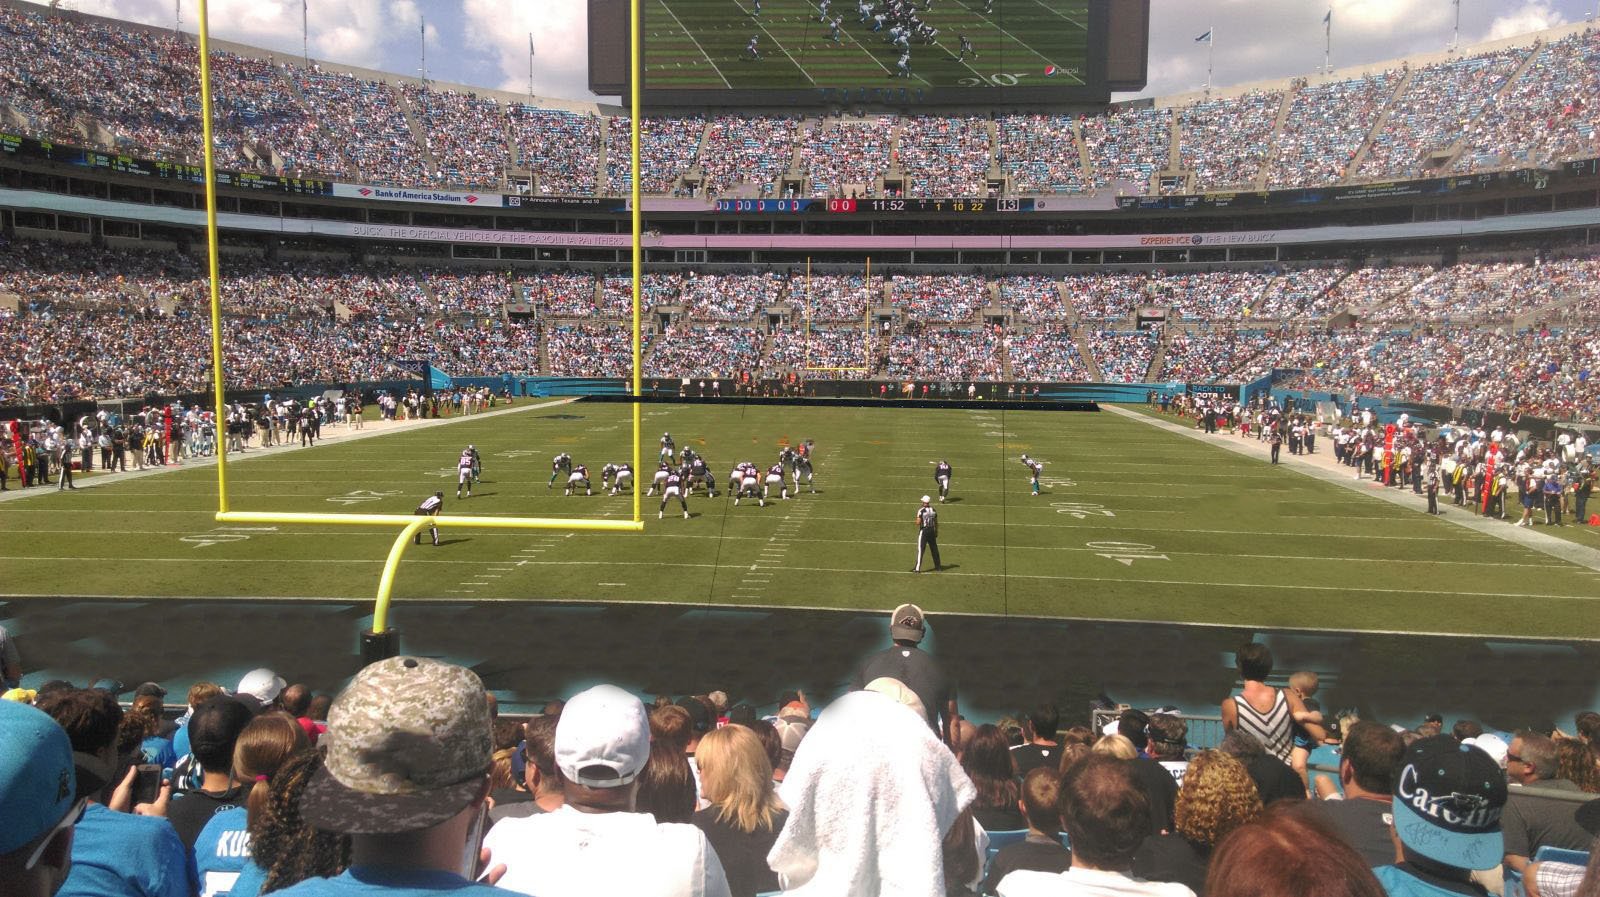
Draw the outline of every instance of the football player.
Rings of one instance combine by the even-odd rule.
[[[782,464],[774,464],[767,470],[764,484],[762,489],[761,504],[764,508],[765,499],[769,496],[771,487],[775,485],[780,488],[780,497],[784,500],[788,499],[788,491]]]
[[[462,489],[465,488],[467,497],[471,497],[473,481],[473,466],[475,462],[475,452],[469,444],[469,447],[461,452],[458,461],[458,485],[456,494],[458,499],[462,499]]]
[[[658,463],[658,468],[653,477],[652,483],[646,494],[647,496],[654,495],[658,488],[665,488],[665,483],[672,471],[671,467],[665,460]]]
[[[658,519],[662,519],[667,502],[675,497],[680,503],[684,519],[689,519],[690,515],[687,508],[683,475],[679,471],[670,470],[665,478],[660,506],[658,513]]]
[[[552,487],[558,476],[564,473],[570,473],[572,466],[572,459],[570,454],[564,452],[555,456],[552,462],[552,473],[549,481],[547,484],[547,489]]]
[[[952,466],[945,460],[936,461],[934,476],[938,487],[939,503],[945,503],[948,497],[952,472]]]
[[[1030,473],[1031,494],[1037,497],[1040,493],[1040,476],[1044,466],[1043,462],[1030,458],[1025,452],[1021,457],[1021,461],[1028,469]]]
[[[593,495],[587,467],[579,464],[570,474],[563,495],[572,495],[580,485],[585,491],[585,495]]]

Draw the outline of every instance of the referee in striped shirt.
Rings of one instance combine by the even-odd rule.
[[[918,528],[918,555],[916,565],[912,572],[921,572],[922,559],[925,553],[931,550],[935,571],[942,570],[937,542],[937,511],[931,506],[931,497],[925,494],[921,499],[921,505],[916,513],[916,521]]]

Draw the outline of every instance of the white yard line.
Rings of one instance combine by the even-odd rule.
[[[678,25],[683,32],[694,44],[696,48],[711,66],[720,79],[724,81],[725,86],[731,89],[731,83],[723,73],[709,54],[701,45],[690,30],[684,24],[664,0],[657,0],[658,3]]]

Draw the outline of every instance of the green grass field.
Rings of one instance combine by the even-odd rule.
[[[1078,86],[1086,67],[1088,0],[994,0],[992,12],[985,12],[985,0],[935,0],[932,10],[919,15],[940,31],[934,44],[912,42],[912,78],[894,78],[899,51],[861,20],[855,0],[833,0],[828,17],[843,17],[840,41],[831,40],[830,29],[819,21],[819,0],[761,0],[761,15],[754,15],[756,0],[645,0],[646,85],[654,89],[778,89],[879,87],[894,86],[950,88]],[[960,35],[970,38],[977,57],[958,58]],[[751,36],[758,36],[762,60],[752,59],[745,50]]]
[[[693,518],[656,520],[657,500],[646,498],[647,526],[643,536],[444,530],[444,546],[413,548],[400,568],[395,597],[673,602],[706,605],[886,608],[910,599],[933,611],[1401,631],[1594,637],[1599,583],[1591,570],[1112,413],[650,405],[644,409],[647,468],[662,430],[703,452],[722,481],[736,459],[771,464],[781,443],[815,439],[819,493],[760,507],[697,495],[689,501]],[[64,493],[45,490],[0,506],[0,594],[174,597],[237,596],[361,599],[372,595],[393,530],[304,526],[229,528],[214,523],[216,472],[197,467]],[[234,510],[408,513],[434,489],[446,489],[445,513],[627,518],[628,497],[567,497],[547,487],[550,456],[565,450],[592,470],[626,457],[630,430],[626,405],[579,403],[542,406],[230,464],[230,488]],[[953,501],[940,507],[944,572],[912,575],[915,507],[932,485],[931,462],[943,456],[955,466]],[[470,501],[454,501],[453,459],[469,441],[484,453],[484,481]],[[1030,498],[1021,452],[1046,460],[1044,496]]]

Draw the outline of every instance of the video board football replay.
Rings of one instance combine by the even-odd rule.
[[[1137,90],[1144,86],[1148,45],[1148,2],[1099,0],[641,0],[645,100],[648,105],[767,105],[835,103],[895,104],[976,103],[1098,104],[1108,102],[1111,90]],[[627,89],[627,4],[626,0],[590,0],[590,88],[603,96]]]

